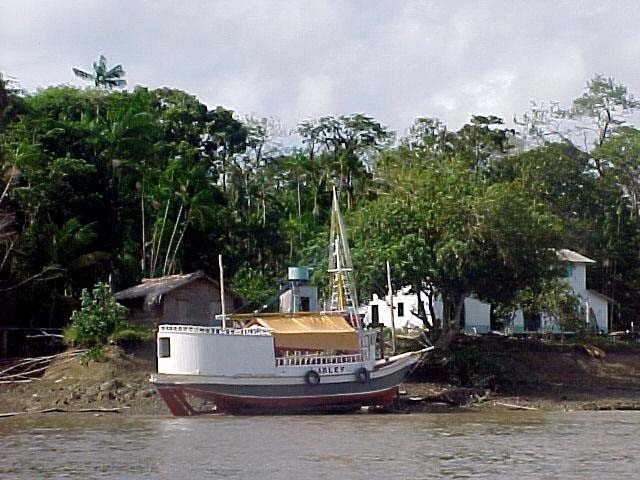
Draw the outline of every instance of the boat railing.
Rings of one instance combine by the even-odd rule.
[[[302,366],[327,365],[349,363],[358,363],[364,361],[363,356],[360,352],[359,354],[331,355],[332,356],[316,355],[295,355],[283,357],[276,357],[276,367],[287,366]]]
[[[270,330],[262,327],[240,328],[228,328],[203,326],[183,325],[159,325],[159,332],[163,333],[174,332],[193,333],[215,335],[231,335],[254,336],[271,336]]]

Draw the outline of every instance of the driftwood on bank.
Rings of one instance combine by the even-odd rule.
[[[27,335],[24,337],[28,339],[45,338],[54,338],[63,339],[65,335],[59,334],[52,334],[45,331],[41,331],[41,333],[32,335]]]
[[[437,395],[428,396],[421,399],[422,402],[429,403],[443,403],[455,406],[465,405],[475,403],[481,403],[487,400],[491,396],[491,391],[477,388],[459,388],[447,391],[446,391]]]
[[[505,403],[501,402],[495,402],[496,405],[498,405],[514,410],[529,410],[533,411],[534,410],[538,410],[538,408],[514,404]]]
[[[103,413],[119,413],[123,408],[95,408],[73,409],[50,408],[48,409],[40,410],[36,411],[14,412],[0,413],[0,418],[4,418],[9,417],[23,415],[39,414],[54,413],[90,413],[94,412]]]
[[[48,368],[52,361],[60,359],[63,362],[69,362],[87,350],[78,349],[64,352],[59,354],[25,359],[5,369],[0,371],[0,383],[9,383],[18,382],[23,383],[25,380],[30,381],[38,378],[38,376]]]

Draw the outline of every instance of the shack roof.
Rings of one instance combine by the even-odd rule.
[[[186,285],[199,279],[203,279],[217,286],[220,284],[208,276],[201,270],[188,274],[181,274],[142,280],[142,283],[118,292],[113,295],[116,300],[124,300],[145,297],[147,303],[152,303],[162,295]],[[237,297],[233,292],[227,291],[227,294]]]
[[[559,249],[555,251],[559,260],[574,263],[596,263],[596,261],[589,258],[574,251],[567,249]]]

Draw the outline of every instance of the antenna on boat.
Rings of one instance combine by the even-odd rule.
[[[331,221],[329,265],[328,271],[333,277],[331,287],[330,310],[347,313],[350,321],[354,327],[361,327],[357,312],[358,303],[356,288],[353,277],[353,267],[348,242],[347,232],[340,212],[337,191],[334,185],[333,190],[333,196]]]

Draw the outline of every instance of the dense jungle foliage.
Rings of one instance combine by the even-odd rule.
[[[312,266],[317,282],[323,279],[332,186],[337,186],[350,232],[354,261],[357,265],[361,300],[385,289],[384,261],[390,261],[395,283],[439,292],[445,301],[445,326],[458,318],[463,297],[473,293],[507,315],[518,306],[531,311],[566,307],[566,291],[558,280],[553,248],[571,248],[599,261],[589,272],[589,285],[614,299],[614,328],[627,328],[637,317],[640,282],[640,131],[625,123],[638,104],[625,87],[608,78],[596,75],[571,106],[537,105],[516,120],[517,129],[507,128],[500,117],[473,115],[468,124],[453,132],[435,118],[418,118],[404,136],[398,136],[365,114],[321,117],[301,123],[287,138],[295,140],[293,148],[279,145],[277,121],[239,117],[226,108],[205,106],[194,96],[178,89],[137,87],[127,92],[100,88],[98,77],[86,73],[97,87],[82,89],[62,85],[27,94],[0,77],[0,298],[12,300],[15,326],[64,326],[80,303],[80,292],[98,282],[111,282],[115,291],[133,285],[141,279],[201,269],[217,277],[217,256],[222,253],[232,290],[257,304],[269,296],[290,265]]]

